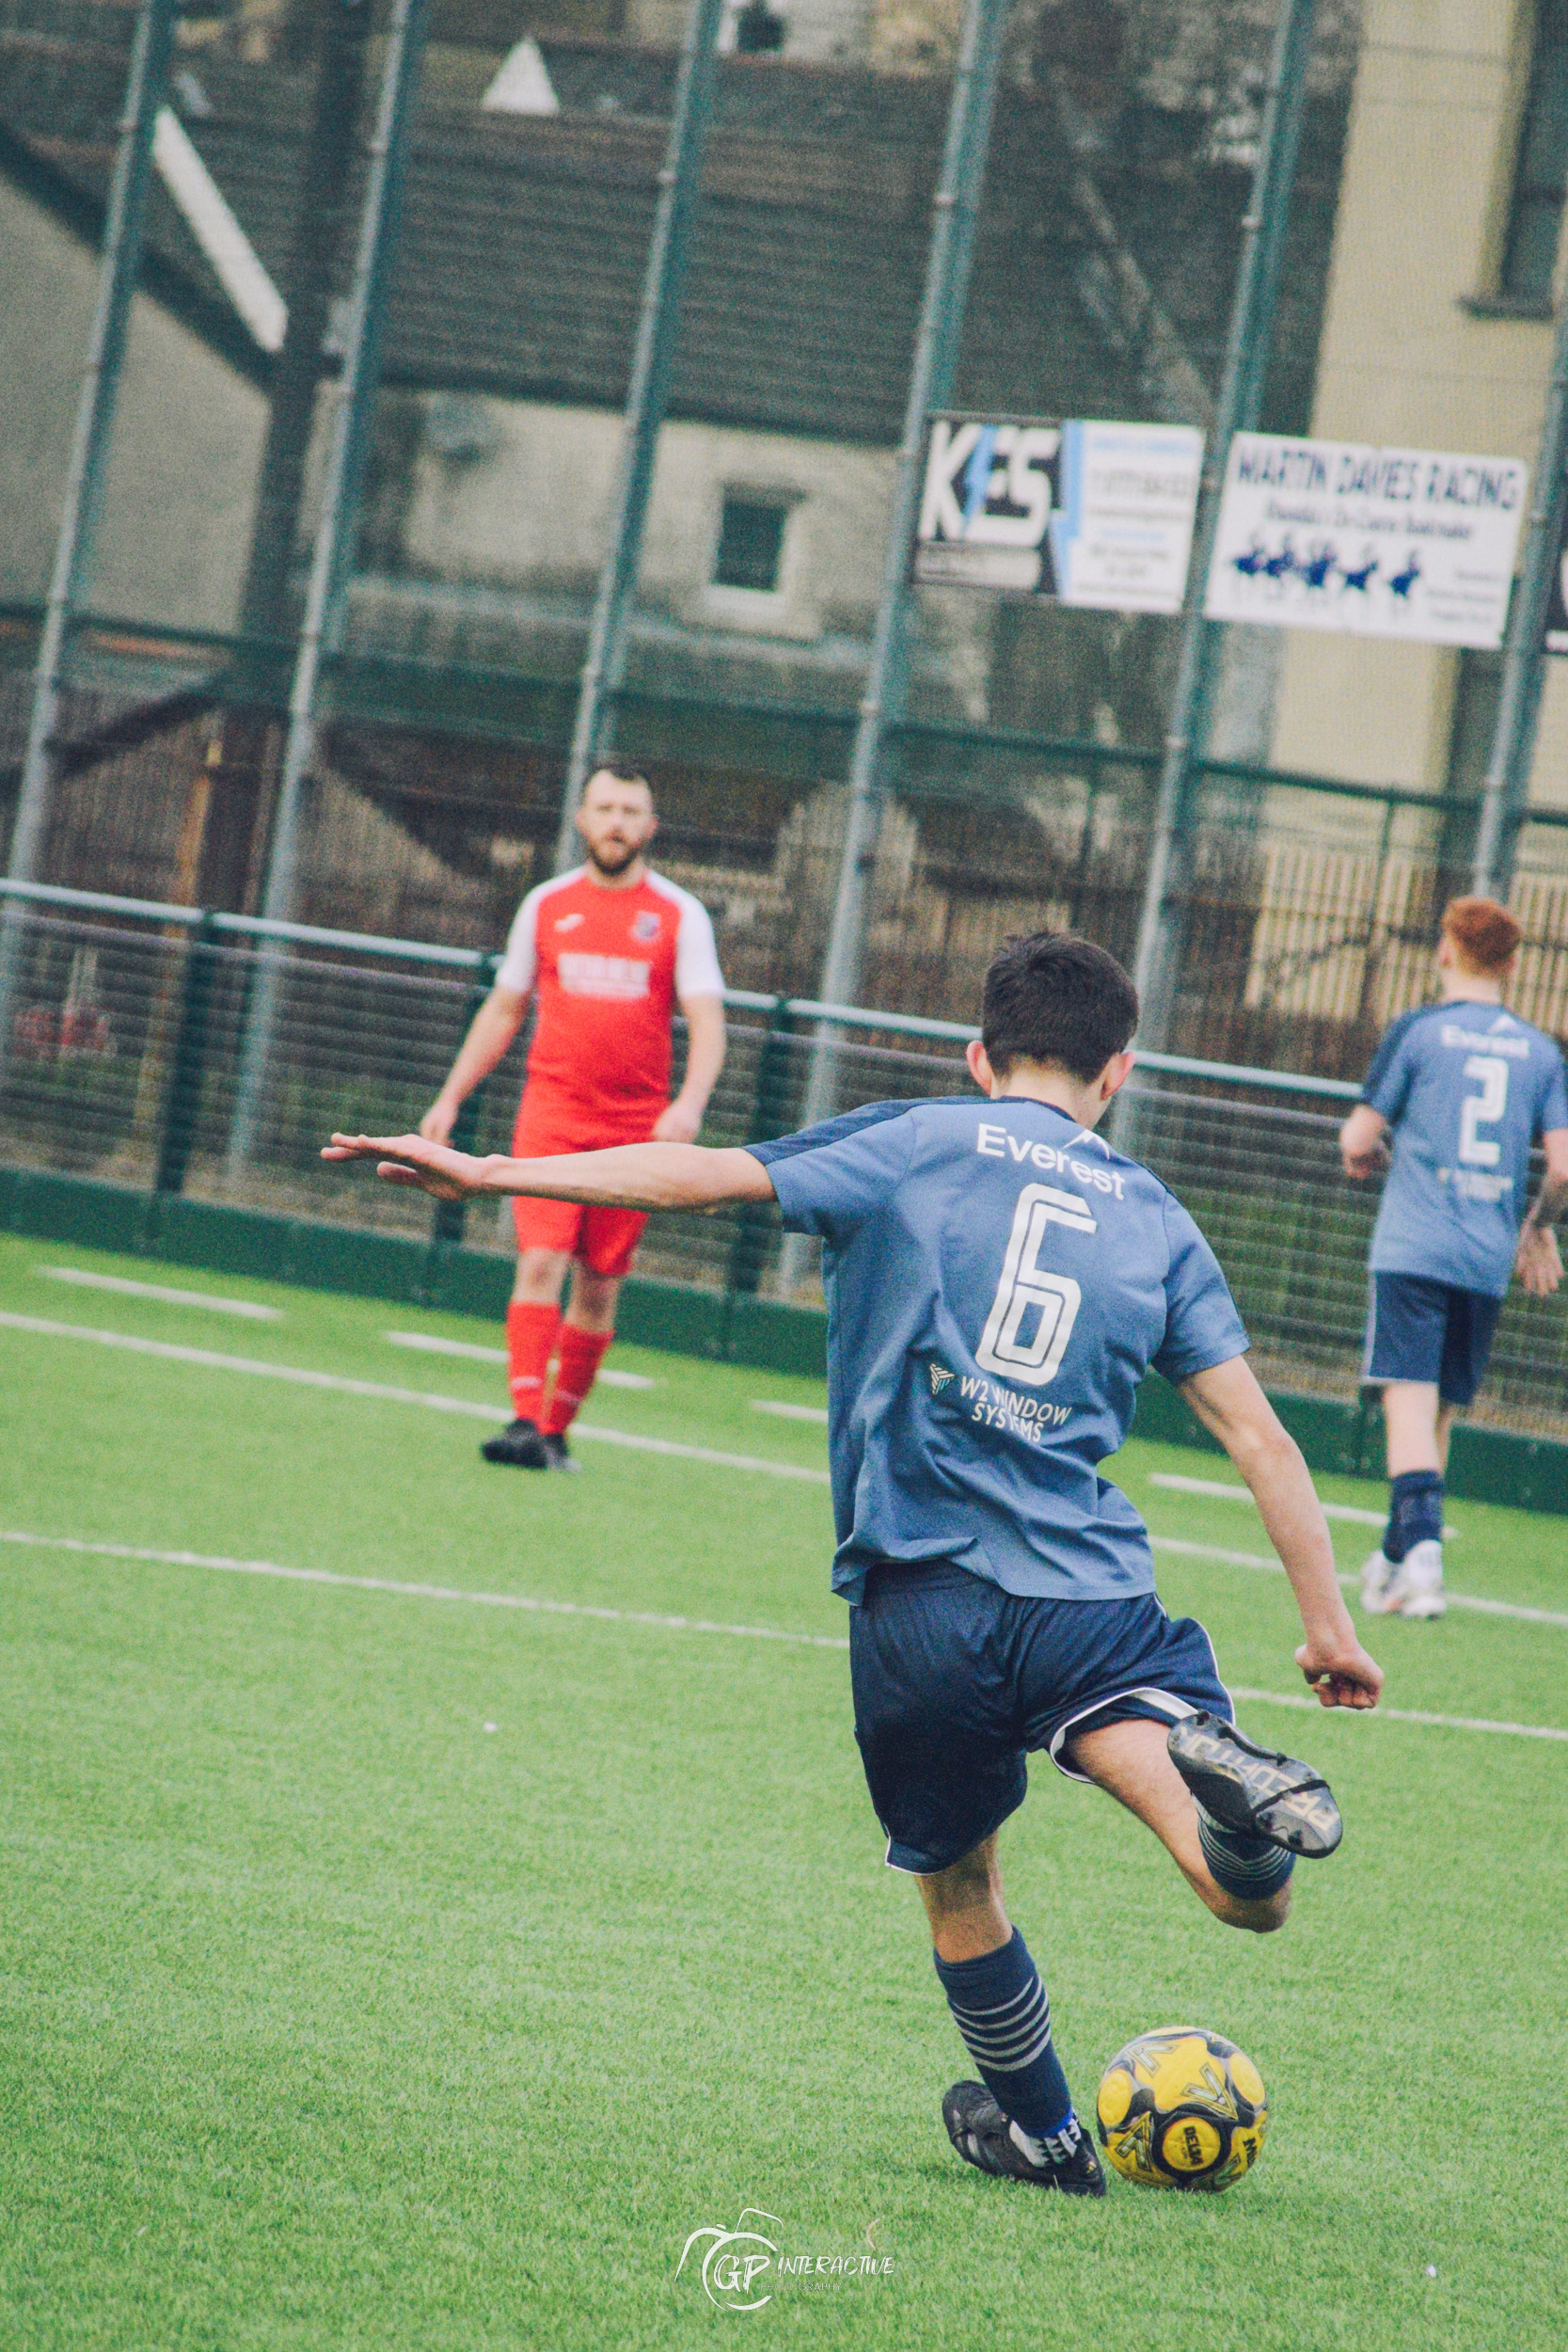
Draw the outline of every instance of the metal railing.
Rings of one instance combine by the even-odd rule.
[[[1228,762],[1199,763],[1174,1052],[1212,1060],[1357,1074],[1386,1023],[1423,995],[1443,902],[1467,885],[1476,802]],[[1132,954],[1148,846],[1152,751],[995,727],[949,727],[921,719],[889,732],[896,786],[880,817],[863,987],[870,1001],[955,1018],[974,1003],[985,967],[1005,935],[1047,925],[1085,931],[1125,961]],[[498,701],[508,674],[353,657],[331,668],[326,764],[311,793],[303,920],[452,941],[497,935],[517,897],[549,872],[558,824],[563,705]],[[76,641],[98,682],[67,694],[46,879],[153,899],[253,904],[280,733],[276,715],[231,706],[243,666],[235,641],[149,640],[96,623]],[[663,811],[659,865],[710,907],[725,972],[752,990],[816,994],[845,827],[847,714],[670,692],[622,705],[617,738],[653,774]],[[1568,1031],[1568,807],[1531,806],[1511,898],[1526,935],[1514,1007],[1546,1029]],[[0,608],[0,804],[6,758],[22,748],[25,681],[4,667],[12,622],[26,637],[27,616]],[[452,698],[412,719],[414,673]]]
[[[347,1178],[316,1156],[332,1126],[404,1131],[428,1107],[496,963],[472,948],[289,924],[47,885],[0,883],[21,913],[21,988],[0,1086],[0,1165],[72,1172],[143,1188],[504,1251],[511,1244],[511,1216],[429,1207],[418,1195]],[[1188,1205],[1214,1245],[1248,1325],[1259,1373],[1274,1385],[1354,1396],[1364,1313],[1366,1255],[1376,1193],[1342,1179],[1336,1142],[1338,1119],[1358,1089],[1348,1081],[1169,1055],[1140,1056],[1122,1134]],[[831,1032],[832,1100],[842,1108],[890,1096],[927,1097],[968,1090],[960,1047],[977,1032],[959,1023],[743,991],[730,991],[728,1062],[710,1106],[704,1139],[731,1145],[787,1132],[799,1120],[818,1035]],[[1533,1433],[1568,1435],[1568,1313],[1560,1300],[1531,1301],[1513,1292],[1503,1312],[1494,1368],[1477,1417]],[[724,1290],[782,1296],[780,1231],[771,1210],[656,1217],[639,1262],[643,1273]],[[282,956],[277,1045],[252,1161],[236,1173],[228,1155],[245,1003],[264,943]],[[460,1140],[478,1151],[506,1149],[522,1071],[518,1047],[467,1104]],[[815,1263],[808,1257],[789,1295],[820,1296]]]

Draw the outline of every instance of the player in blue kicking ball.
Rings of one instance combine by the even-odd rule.
[[[658,1209],[777,1200],[786,1227],[822,1236],[829,1318],[831,1453],[838,1543],[832,1579],[848,1602],[856,1734],[892,1867],[914,1876],[929,1919],[938,1976],[982,2080],[955,2084],[942,2106],[954,2148],[978,2169],[1081,2195],[1103,2195],[1105,2182],[1055,2052],[1044,1983],[1004,1904],[996,1836],[1025,1795],[1027,1754],[1044,1750],[1067,1775],[1102,1787],[1153,1830],[1201,1900],[1225,1923],[1263,1933],[1284,1924],[1294,1858],[1330,1853],[1341,1836],[1338,1807],[1319,1773],[1241,1735],[1202,1626],[1167,1617],[1156,1595],[1149,1540],[1136,1510],[1097,1468],[1127,1437],[1139,1382],[1151,1365],[1173,1380],[1244,1475],[1294,1588],[1306,1633],[1296,1661],[1324,1706],[1373,1707],[1383,1675],[1359,1645],[1340,1594],[1326,1524],[1304,1462],[1245,1363],[1246,1338],[1212,1251],[1164,1184],[1093,1132],[1131,1069],[1137,998],[1121,966],[1089,942],[1044,933],[1007,944],[986,976],[982,1036],[968,1062],[984,1099],[879,1104],[777,1142],[723,1151],[655,1143],[544,1160],[475,1159],[412,1137],[335,1136],[326,1157],[378,1157],[383,1176],[453,1199],[509,1192]]]
[[[1554,1040],[1503,1008],[1502,995],[1516,963],[1521,930],[1508,910],[1486,898],[1465,898],[1447,908],[1436,959],[1443,999],[1401,1016],[1385,1034],[1340,1140],[1346,1172],[1356,1181],[1388,1169],[1370,1253],[1370,1308],[1363,1379],[1382,1390],[1391,1503],[1384,1540],[1363,1568],[1361,1599],[1368,1612],[1430,1619],[1445,1612],[1442,1546],[1444,1483],[1453,1413],[1470,1406],[1488,1361],[1499,1310],[1513,1271],[1533,1295],[1556,1291],[1562,1272],[1553,1224],[1568,1204],[1568,1102],[1561,1054]],[[1539,1136],[1544,1150],[1545,1182],[1526,1216],[1531,1146]]]

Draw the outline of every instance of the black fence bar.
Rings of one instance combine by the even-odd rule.
[[[0,1105],[0,1165],[106,1179],[123,1186],[404,1235],[428,1248],[434,1268],[453,1245],[422,1195],[356,1179],[320,1162],[320,1146],[333,1126],[395,1133],[415,1126],[445,1076],[492,968],[492,959],[462,950],[433,957],[418,943],[287,926],[277,1057],[255,1163],[236,1184],[225,1160],[245,984],[256,952],[245,921],[147,903],[134,915],[104,895],[53,890],[25,905],[22,994]],[[1134,1082],[1139,1152],[1190,1206],[1217,1249],[1251,1334],[1257,1366],[1272,1386],[1354,1397],[1374,1191],[1343,1179],[1335,1138],[1354,1084],[1196,1056],[1146,1058]],[[824,1018],[833,1025],[835,1098],[843,1109],[889,1096],[924,1097],[962,1091],[967,1025],[739,990],[730,993],[729,1058],[709,1106],[705,1138],[728,1146],[787,1131],[799,1119],[813,1037]],[[811,1298],[818,1294],[810,1249],[786,1284],[776,1215],[755,1209],[654,1218],[639,1262],[643,1274],[743,1296]],[[1525,1433],[1568,1437],[1568,1295],[1508,1298],[1481,1415]],[[462,1138],[479,1152],[506,1151],[522,1069],[516,1047],[472,1100]],[[510,1241],[499,1221],[468,1219],[467,1246],[502,1252]]]

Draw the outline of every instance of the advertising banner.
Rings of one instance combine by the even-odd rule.
[[[1208,618],[1484,648],[1500,645],[1506,621],[1517,541],[1526,506],[1528,467],[1519,460],[1247,434],[1236,436],[1229,453],[1215,551],[1204,606]]]
[[[923,493],[911,561],[911,578],[916,584],[977,587],[1039,596],[1086,608],[1168,612],[1180,611],[1185,583],[1202,451],[1202,435],[1181,426],[967,416],[941,412],[928,421]]]

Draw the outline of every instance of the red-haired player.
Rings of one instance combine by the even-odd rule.
[[[605,766],[590,777],[576,821],[587,852],[585,865],[530,892],[519,909],[496,981],[420,1131],[429,1141],[446,1143],[464,1099],[505,1055],[533,996],[537,1018],[513,1145],[516,1155],[537,1158],[649,1140],[693,1141],[725,1055],[722,983],[709,916],[698,899],[650,871],[642,854],[657,825],[650,787],[641,775]],[[481,1448],[489,1461],[539,1470],[574,1468],[563,1435],[589,1391],[613,1334],[616,1300],[647,1217],[633,1210],[519,1197],[514,1203],[519,1256],[507,1328],[513,1422]],[[672,1018],[677,1002],[689,1028],[687,1069],[680,1093],[671,1101]],[[560,1296],[569,1268],[573,1280],[563,1318]],[[552,1356],[558,1368],[547,1401],[545,1387]]]

